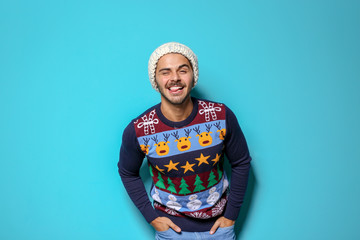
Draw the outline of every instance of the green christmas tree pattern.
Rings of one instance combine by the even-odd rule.
[[[222,171],[220,169],[219,164],[217,167],[219,178],[218,176],[218,180],[221,180],[222,176]]]
[[[164,182],[164,181],[161,176],[161,174],[162,173],[158,172],[158,180],[155,185],[156,186],[163,189],[166,189]]]
[[[169,177],[167,181],[169,185],[170,186],[166,189],[168,190],[172,193],[177,193],[177,191],[176,191],[174,183],[173,184],[171,180]]]
[[[204,185],[203,187],[202,184],[203,183],[198,175],[196,175],[194,186],[195,185],[194,193],[195,192],[197,192],[205,189]]]
[[[154,177],[153,170],[150,164],[149,167],[151,177]]]
[[[217,182],[218,181],[214,178],[216,178],[213,172],[211,170],[208,180],[208,184],[207,188],[208,188],[216,184]]]
[[[189,187],[185,180],[182,178],[181,181],[181,183],[179,187],[180,189],[179,194],[183,194],[185,195],[192,192],[187,188]]]

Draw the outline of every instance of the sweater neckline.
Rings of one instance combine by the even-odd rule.
[[[191,123],[194,119],[198,111],[198,101],[196,98],[192,97],[191,98],[191,99],[193,103],[193,107],[192,111],[188,117],[185,120],[177,122],[172,121],[166,118],[161,111],[161,103],[159,103],[156,107],[156,112],[160,120],[161,121],[168,126],[174,128],[180,128],[185,126]]]

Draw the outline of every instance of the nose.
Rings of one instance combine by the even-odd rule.
[[[174,71],[172,75],[171,78],[172,76],[171,80],[175,81],[179,81],[180,80],[180,76],[178,72],[176,70],[175,73]]]

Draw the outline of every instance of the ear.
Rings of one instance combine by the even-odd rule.
[[[154,144],[154,146],[157,146],[157,144]]]
[[[175,142],[178,142],[180,140],[176,139]]]
[[[199,137],[201,135],[197,134],[196,137]]]
[[[191,138],[189,135],[188,139]]]
[[[221,130],[217,130],[217,132],[221,132]]]
[[[167,141],[166,144],[170,143],[171,142]]]
[[[210,135],[212,132],[209,132]]]

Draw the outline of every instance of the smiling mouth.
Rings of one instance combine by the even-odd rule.
[[[183,87],[177,86],[173,86],[167,89],[172,93],[179,93],[185,88]]]
[[[187,145],[183,145],[185,146],[181,146],[181,149],[184,149],[188,147]]]
[[[204,143],[202,144],[206,144],[210,142],[207,140],[202,142]]]
[[[160,153],[165,153],[166,151],[165,150],[161,150]]]

